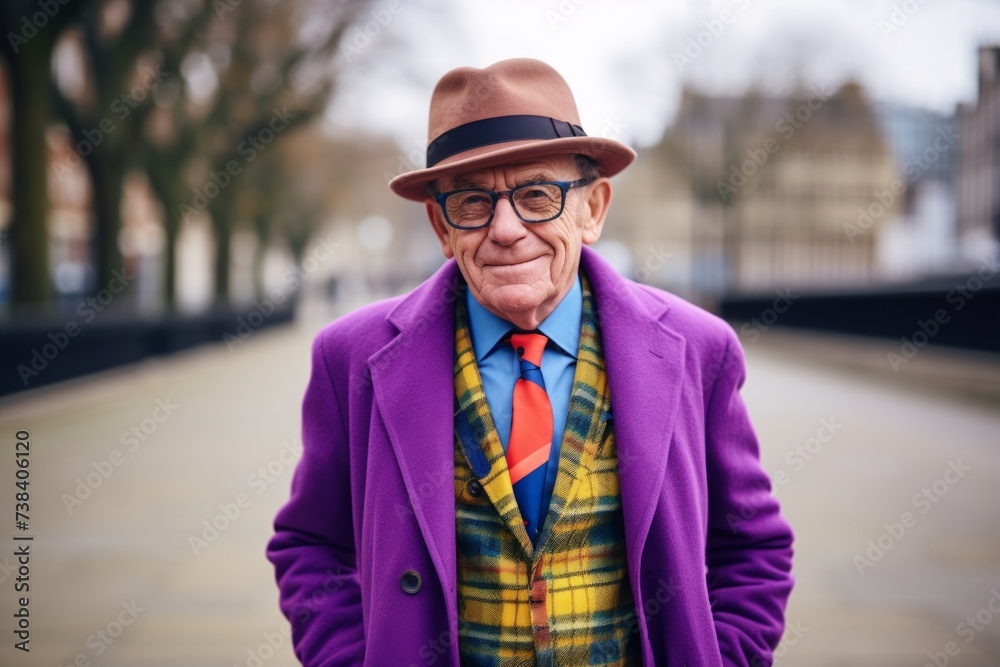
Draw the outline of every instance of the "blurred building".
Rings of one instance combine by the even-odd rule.
[[[686,89],[676,120],[659,144],[642,157],[642,162],[623,182],[617,203],[629,224],[626,238],[641,270],[646,256],[661,249],[671,254],[665,268],[649,274],[649,281],[685,294],[709,296],[725,292],[766,291],[783,288],[823,290],[866,284],[878,274],[876,247],[878,232],[901,208],[903,199],[893,156],[882,135],[873,105],[858,85],[851,83],[832,93],[814,90],[789,98],[771,98],[753,94],[742,97],[713,97]]]
[[[698,212],[689,173],[682,158],[674,154],[675,146],[665,141],[651,151],[640,151],[635,165],[617,179],[609,220],[602,234],[602,248],[615,240],[630,251],[631,259],[619,258],[620,269],[630,270],[632,279],[662,286],[668,285],[676,292],[691,296],[696,272],[699,267],[708,267],[709,261],[695,244],[695,219]],[[707,222],[702,220],[697,238],[708,236]],[[712,266],[721,269],[721,257]],[[716,241],[722,240],[715,225]]]
[[[876,109],[881,129],[890,147],[900,179],[905,183],[906,189],[900,214],[885,225],[878,239],[878,259],[882,275],[889,279],[911,279],[948,271],[955,267],[958,249],[956,223],[955,183],[956,171],[961,153],[961,135],[957,118],[929,110],[890,103],[878,103]]]
[[[978,262],[983,256],[996,251],[1000,237],[1000,47],[980,47],[978,54],[979,81],[977,102],[971,105],[964,105],[960,108],[962,155],[958,166],[957,191],[958,228],[963,255],[970,263]]]

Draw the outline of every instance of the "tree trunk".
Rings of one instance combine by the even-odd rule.
[[[121,270],[123,265],[122,255],[118,245],[118,238],[121,227],[121,204],[124,174],[120,169],[109,168],[116,160],[101,159],[90,172],[93,180],[93,209],[96,217],[94,238],[95,243],[97,274],[97,282],[95,289],[99,290],[108,286],[113,279],[113,272]]]
[[[164,228],[165,242],[163,252],[163,277],[161,297],[165,312],[172,313],[176,307],[177,251],[177,242],[181,227],[184,221],[180,208],[181,200],[177,193],[181,190],[180,180],[178,175],[181,171],[179,164],[167,158],[167,154],[159,154],[147,164],[146,172],[151,186],[162,205],[164,216]]]
[[[48,201],[48,151],[45,134],[52,110],[47,79],[50,68],[53,36],[49,30],[42,30],[26,45],[11,66],[12,146],[11,162],[13,166],[12,193],[13,217],[11,223],[12,258],[12,299],[16,306],[38,306],[51,301],[53,291],[49,266]]]
[[[177,240],[182,220],[180,213],[165,206],[164,228],[165,236],[165,242],[163,250],[163,275],[162,296],[164,309],[168,313],[174,312],[176,305],[177,257]]]
[[[266,287],[264,277],[264,266],[267,252],[269,248],[270,236],[269,218],[265,215],[258,215],[254,216],[257,240],[257,244],[254,251],[253,270],[254,289],[256,298],[261,299],[266,296]]]
[[[215,301],[217,306],[224,308],[229,305],[231,292],[232,244],[232,237],[235,226],[241,216],[236,205],[241,184],[230,182],[228,186],[220,188],[220,193],[211,202],[206,210],[210,216],[215,236]]]

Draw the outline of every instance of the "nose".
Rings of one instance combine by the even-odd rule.
[[[494,241],[503,245],[509,245],[526,235],[525,226],[515,213],[508,197],[501,197],[497,203],[493,219],[489,227],[489,237]]]

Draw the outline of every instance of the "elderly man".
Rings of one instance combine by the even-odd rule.
[[[515,58],[482,69],[460,68],[443,75],[431,98],[427,168],[397,176],[389,185],[396,194],[423,204],[447,262],[410,294],[372,304],[327,325],[314,340],[311,378],[303,401],[303,455],[268,549],[299,659],[308,667],[444,665],[587,665],[764,666],[782,635],[785,603],[791,589],[792,538],[759,462],[757,442],[739,391],[744,379],[743,350],[729,325],[675,296],[622,278],[588,246],[601,235],[613,193],[608,178],[626,168],[636,154],[619,142],[585,135],[568,85],[550,66],[534,60]]]

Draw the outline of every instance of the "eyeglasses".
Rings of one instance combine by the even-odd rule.
[[[591,183],[596,178],[584,178],[572,181],[544,181],[525,184],[506,191],[498,192],[482,189],[462,189],[438,194],[435,199],[441,207],[448,224],[457,229],[468,230],[486,227],[492,222],[498,201],[502,197],[508,198],[516,215],[525,223],[544,223],[558,218],[564,211],[567,190]]]

